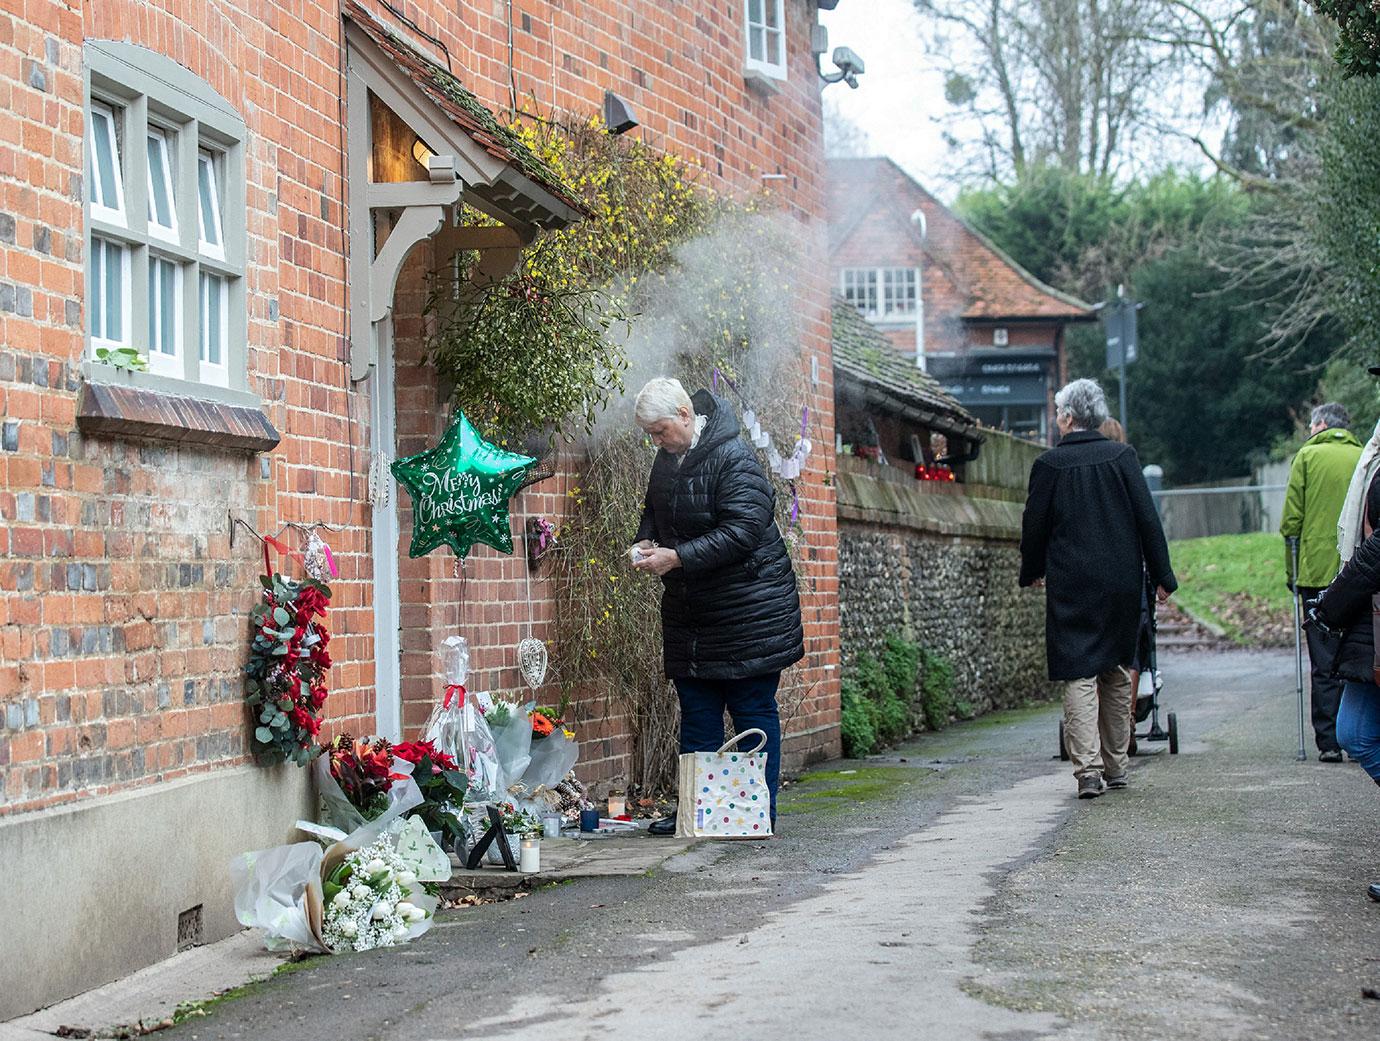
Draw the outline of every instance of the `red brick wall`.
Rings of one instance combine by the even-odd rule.
[[[347,366],[346,207],[340,28],[335,4],[189,4],[168,0],[29,0],[0,14],[0,474],[0,814],[25,810],[245,760],[247,738],[238,677],[259,564],[258,547],[240,530],[232,545],[227,513],[236,510],[263,531],[288,520],[325,522],[341,568],[330,619],[335,660],[328,709],[333,726],[370,730],[374,709],[367,385],[352,386]],[[249,457],[204,448],[82,437],[74,427],[84,343],[81,44],[84,38],[127,40],[173,57],[227,98],[247,123],[249,381],[284,440],[271,454]],[[632,101],[649,141],[702,164],[706,186],[742,197],[768,185],[823,244],[818,85],[806,44],[814,3],[788,0],[790,79],[780,94],[763,98],[743,84],[740,5],[675,5],[609,0],[514,0],[515,90],[543,106],[596,112],[607,88]],[[802,279],[802,360],[818,357],[821,380],[811,407],[825,432],[800,496],[808,540],[805,609],[810,658],[788,676],[783,703],[810,692],[792,723],[797,754],[837,751],[837,583],[832,471],[832,408],[825,271]],[[460,619],[487,684],[513,686],[511,651],[527,613],[522,564],[481,548],[473,555]],[[454,73],[495,108],[510,101],[504,3],[408,2],[407,14],[446,43]],[[425,717],[435,642],[454,628],[460,590],[443,551],[403,571],[408,730]],[[419,355],[416,301],[399,300],[399,450],[410,450],[439,433],[440,412]],[[621,721],[598,724],[592,713],[585,730],[594,772],[619,771]],[[562,477],[524,494],[518,508],[559,515],[565,485]],[[533,587],[536,636],[550,609],[540,580]]]

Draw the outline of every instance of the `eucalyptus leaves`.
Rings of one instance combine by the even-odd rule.
[[[310,579],[300,582],[276,574],[260,577],[264,588],[263,601],[252,610],[250,659],[246,666],[245,697],[256,718],[253,739],[258,756],[270,762],[286,761],[305,766],[317,752],[314,739],[321,726],[320,713],[327,696],[325,677],[332,663],[327,649],[330,637],[323,624],[331,593],[326,584]]]

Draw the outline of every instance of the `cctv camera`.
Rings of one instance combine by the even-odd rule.
[[[848,48],[841,46],[834,49],[832,57],[833,64],[847,77],[859,75],[865,73],[865,66],[863,60]]]

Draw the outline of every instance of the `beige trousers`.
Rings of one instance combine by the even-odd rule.
[[[1125,667],[1116,667],[1097,676],[1068,681],[1064,685],[1064,732],[1065,744],[1076,777],[1101,773],[1113,777],[1125,774],[1128,767],[1128,750],[1131,728],[1131,704],[1130,673]]]

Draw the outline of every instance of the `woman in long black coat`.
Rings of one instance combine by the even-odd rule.
[[[1124,788],[1130,728],[1129,670],[1136,658],[1142,587],[1146,573],[1163,601],[1177,588],[1163,531],[1133,447],[1106,439],[1097,429],[1108,416],[1104,394],[1095,381],[1078,379],[1056,394],[1057,423],[1062,436],[1057,446],[1041,455],[1033,464],[1022,529],[1020,586],[1046,586],[1046,645],[1050,679],[1065,683],[1065,737],[1082,798],[1101,794],[1107,785]]]
[[[677,688],[681,709],[681,752],[716,751],[724,741],[723,714],[727,707],[738,733],[757,726],[767,734],[766,766],[774,822],[780,765],[780,726],[776,695],[782,670],[804,657],[804,645],[799,598],[790,557],[774,517],[774,490],[755,454],[740,435],[740,423],[729,402],[701,389],[691,400],[677,379],[652,379],[637,396],[636,419],[659,449],[653,465],[633,556],[635,568],[662,576],[662,616],[665,671]],[[656,833],[670,833],[670,823]]]

